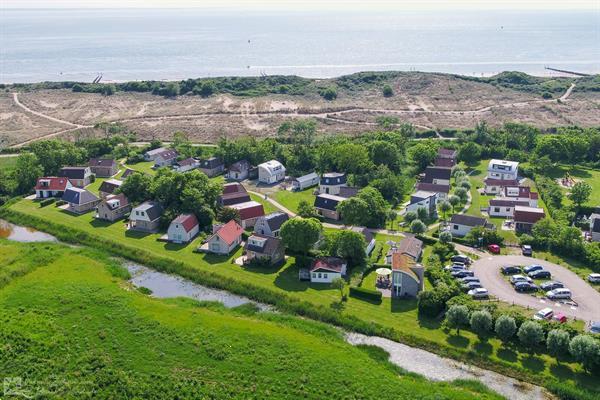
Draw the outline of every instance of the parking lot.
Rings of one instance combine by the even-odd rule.
[[[600,321],[600,293],[592,287],[587,282],[565,267],[542,260],[524,256],[510,255],[508,256],[490,256],[484,257],[474,262],[471,267],[483,286],[489,291],[490,295],[494,296],[503,301],[531,308],[535,311],[547,307],[551,308],[556,312],[561,312],[571,318],[587,321]],[[545,299],[537,298],[530,294],[516,292],[512,286],[500,272],[500,267],[507,265],[527,266],[532,264],[539,264],[552,273],[552,280],[560,281],[572,291],[572,299],[579,306],[575,306]]]

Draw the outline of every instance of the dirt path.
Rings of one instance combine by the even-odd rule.
[[[240,112],[226,112],[222,111],[176,115],[144,116],[111,120],[110,122],[158,121],[197,118],[204,118],[208,116],[236,116],[246,120],[251,116],[256,118],[262,115],[269,116],[289,116],[299,118],[314,118],[352,125],[377,126],[376,122],[358,121],[353,121],[341,117],[345,114],[356,112],[360,112],[401,115],[406,114],[425,114],[450,115],[481,114],[489,112],[495,108],[520,107],[529,105],[556,101],[556,99],[544,99],[493,105],[473,110],[446,110],[442,111],[428,110],[394,109],[373,109],[356,107],[332,112],[304,112],[275,110],[258,112],[247,109]],[[18,92],[12,92],[14,103],[27,112],[50,121],[70,126],[71,128],[52,133],[11,146],[17,148],[38,140],[46,139],[75,130],[83,128],[92,128],[94,125],[83,125],[56,118],[31,109],[19,101]],[[452,140],[453,138],[443,138],[435,127],[414,124],[418,128],[434,131],[438,139]],[[569,98],[575,86],[574,82],[558,100],[565,101]],[[257,120],[252,122],[259,123]]]

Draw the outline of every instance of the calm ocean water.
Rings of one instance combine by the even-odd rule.
[[[0,81],[5,83],[70,80],[91,81],[100,72],[105,80],[178,79],[194,77],[237,75],[294,74],[309,77],[330,77],[365,70],[414,70],[449,72],[473,75],[490,74],[508,70],[519,70],[539,75],[546,74],[544,66],[587,72],[600,72],[600,11],[489,12],[381,12],[361,13],[343,12],[258,14],[250,12],[225,13],[187,10],[0,10]]]

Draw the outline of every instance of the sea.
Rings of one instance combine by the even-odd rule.
[[[0,82],[4,83],[72,80],[90,82],[101,75],[103,82],[134,80],[174,80],[202,77],[233,76],[288,75],[316,78],[334,77],[361,71],[394,70],[440,72],[479,76],[492,75],[510,69],[543,76],[553,75],[546,67],[589,73],[600,73],[600,9],[585,11],[376,11],[262,12],[250,11],[187,9],[14,9],[1,8],[0,13]]]

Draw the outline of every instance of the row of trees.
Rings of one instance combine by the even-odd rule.
[[[461,328],[468,327],[482,339],[494,333],[505,343],[512,342],[516,337],[522,346],[529,351],[534,351],[540,348],[545,341],[547,351],[558,358],[563,358],[570,355],[581,364],[588,372],[600,367],[600,343],[589,335],[577,335],[572,338],[567,331],[560,329],[552,329],[545,336],[543,326],[533,321],[525,321],[517,328],[517,323],[513,317],[506,315],[501,315],[494,322],[491,314],[485,310],[470,311],[466,305],[454,305],[447,310],[445,322],[450,328],[454,328],[459,336]]]

